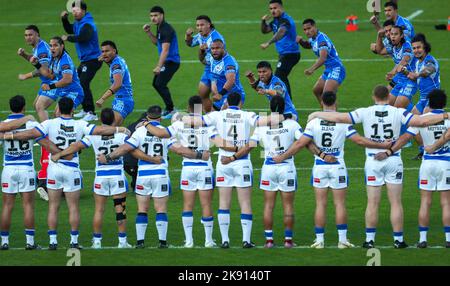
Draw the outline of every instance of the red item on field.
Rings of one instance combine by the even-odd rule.
[[[346,31],[349,32],[353,32],[358,30],[359,29],[358,24],[359,21],[357,16],[353,15],[351,15],[346,17]]]

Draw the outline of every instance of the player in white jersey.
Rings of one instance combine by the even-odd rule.
[[[216,168],[216,184],[219,188],[219,203],[218,218],[222,240],[221,248],[229,248],[229,238],[228,233],[230,221],[230,212],[232,189],[236,187],[241,210],[241,223],[243,234],[243,247],[248,248],[255,247],[251,240],[252,219],[251,196],[251,190],[253,175],[252,165],[249,154],[244,152],[238,156],[235,151],[227,151],[220,147],[219,152],[219,158]],[[247,112],[240,109],[241,105],[241,97],[239,93],[231,93],[228,97],[228,102],[227,109],[215,112],[211,112],[203,117],[206,126],[215,126],[220,137],[224,139],[227,146],[239,148],[244,146],[249,143],[251,129],[257,125],[258,116],[253,112]]]
[[[445,144],[450,141],[450,131],[448,128],[447,131],[437,140],[432,144],[424,147],[425,152],[429,153],[433,153],[438,149]]]
[[[60,159],[58,163],[50,162],[49,164],[47,182],[47,188],[49,192],[49,208],[47,221],[49,229],[48,233],[50,238],[49,250],[57,250],[57,236],[58,212],[62,196],[62,192],[64,192],[69,211],[69,222],[71,226],[71,235],[70,248],[81,248],[78,243],[79,227],[79,203],[80,191],[82,187],[82,177],[79,165],[79,158],[77,152],[69,159]],[[60,149],[66,149],[72,143],[81,140],[84,135],[109,135],[120,132],[127,132],[128,130],[122,127],[100,126],[96,126],[85,121],[81,120],[75,120],[72,118],[74,102],[69,97],[62,97],[58,103],[58,107],[61,113],[61,117],[48,120],[43,122],[35,128],[27,131],[19,132],[13,135],[14,138],[20,140],[27,140],[33,138],[46,137]]]
[[[93,243],[92,248],[97,249],[101,249],[103,214],[108,197],[112,197],[114,202],[114,206],[118,230],[118,239],[119,241],[118,248],[131,248],[127,241],[126,228],[126,193],[128,190],[128,183],[123,170],[123,160],[120,158],[107,164],[102,164],[96,161],[96,174],[93,187],[95,202],[95,209],[93,221]],[[84,136],[82,140],[72,144],[66,149],[59,153],[52,155],[52,161],[56,162],[62,157],[76,153],[86,148],[93,147],[95,155],[102,154],[107,155],[125,143],[125,139],[129,137],[123,133],[109,135],[90,135]],[[114,111],[110,108],[104,108],[101,113],[101,120],[104,126],[113,126],[115,116]],[[134,150],[131,154],[142,159],[157,163],[157,159],[146,155],[141,150]]]
[[[98,161],[103,164],[110,162],[135,149],[139,149],[149,156],[158,156],[162,157],[162,162],[157,164],[141,160],[139,161],[138,174],[136,182],[136,197],[138,205],[138,213],[136,218],[137,248],[144,248],[144,241],[148,220],[147,214],[149,206],[150,198],[153,198],[156,215],[156,224],[159,240],[159,248],[167,248],[167,229],[168,225],[167,208],[168,199],[171,192],[170,180],[168,170],[168,153],[169,149],[177,154],[190,158],[205,159],[209,159],[209,152],[197,152],[185,147],[180,146],[172,139],[159,138],[147,131],[146,126],[141,126],[133,133],[131,137],[125,140],[125,144],[106,156],[103,154],[98,154]],[[161,128],[165,128],[160,124],[162,111],[160,106],[150,106],[147,112],[147,119],[149,120],[146,125],[150,124]]]
[[[302,130],[299,124],[295,120],[289,119],[280,122],[276,124],[275,122],[268,126],[258,126],[251,137],[250,145],[260,143],[264,148],[264,164],[261,171],[260,185],[260,189],[264,191],[264,223],[266,243],[264,248],[271,248],[274,246],[273,233],[273,212],[275,205],[277,193],[279,192],[282,200],[283,208],[283,220],[285,227],[285,240],[284,244],[285,248],[292,248],[294,245],[293,241],[294,217],[294,204],[295,192],[297,188],[297,176],[293,156],[279,163],[274,162],[272,158],[285,152],[293,142],[301,137]],[[285,101],[283,97],[279,96],[274,96],[270,101],[270,108],[272,113],[285,114]]]
[[[214,247],[215,244],[212,238],[213,226],[213,215],[211,205],[214,186],[214,171],[211,160],[205,161],[198,159],[183,158],[182,168],[180,180],[180,188],[183,192],[183,208],[182,219],[185,236],[185,248],[191,248],[195,245],[192,234],[193,224],[193,210],[195,202],[196,192],[198,191],[200,201],[202,208],[202,217],[201,221],[204,226],[205,232],[205,247]],[[212,144],[222,146],[222,139],[217,134],[217,132],[213,126],[206,127],[202,126],[192,128],[191,124],[186,124],[181,121],[175,121],[166,129],[158,128],[151,125],[147,125],[147,130],[154,135],[163,138],[175,137],[182,146],[186,147],[198,152],[209,151]],[[201,117],[202,111],[202,98],[199,96],[192,96],[188,102],[188,106],[189,116],[196,117]],[[234,147],[229,150],[235,150]]]
[[[33,152],[33,140],[18,140],[14,139],[4,141],[3,153],[2,190],[2,195],[3,199],[1,221],[1,244],[0,249],[5,250],[9,249],[9,231],[11,223],[11,218],[16,196],[19,192],[21,194],[24,213],[24,222],[26,238],[26,250],[32,250],[41,248],[34,242],[34,203],[36,184],[36,176],[34,167]],[[30,119],[23,114],[25,110],[25,97],[18,95],[13,97],[9,100],[10,108],[12,113],[5,121],[5,123],[12,122],[20,120],[23,124],[14,131],[27,130],[32,129],[39,124],[35,121],[24,121]],[[39,140],[40,144],[57,151],[56,146],[49,147],[49,142],[46,138],[45,140]]]
[[[403,165],[400,156],[400,151],[394,153],[392,150],[388,149],[389,158],[381,162],[376,160],[374,157],[378,152],[384,152],[384,150],[375,148],[366,148],[366,156],[365,171],[368,201],[367,205],[365,218],[366,222],[366,240],[362,246],[366,248],[373,248],[374,244],[376,227],[378,220],[378,210],[381,197],[381,190],[383,185],[386,184],[389,199],[391,206],[391,222],[394,233],[394,248],[404,248],[408,246],[403,239],[403,209],[401,200],[403,171]],[[309,117],[309,121],[315,118],[320,118],[328,121],[352,124],[358,123],[362,123],[365,137],[377,142],[383,142],[387,140],[395,140],[399,138],[401,126],[427,126],[442,121],[443,115],[435,115],[424,117],[417,116],[410,113],[404,109],[390,106],[388,96],[389,92],[387,88],[379,85],[375,87],[373,94],[373,98],[375,105],[365,108],[361,108],[349,113],[325,112],[314,112]],[[444,116],[449,116],[446,112]]]
[[[446,239],[445,247],[450,248],[450,143],[446,142],[443,146],[431,153],[426,152],[423,157],[419,173],[418,185],[421,192],[421,203],[418,218],[420,238],[417,248],[427,248],[427,233],[429,228],[430,212],[433,192],[439,192],[442,211],[442,218]],[[431,145],[441,137],[447,131],[450,126],[450,120],[447,119],[427,127],[415,128],[409,128],[405,134],[399,138],[395,145],[391,148],[394,152],[398,150],[414,136],[420,134],[423,139],[425,145]],[[428,94],[430,111],[421,116],[426,117],[436,114],[443,114],[447,98],[444,90],[434,89]],[[377,159],[383,160],[388,156],[384,152],[377,155]]]
[[[311,247],[319,249],[324,248],[325,244],[324,237],[326,218],[327,198],[329,189],[333,194],[333,200],[336,211],[336,218],[335,218],[339,241],[338,248],[351,248],[355,246],[347,240],[347,213],[345,204],[346,192],[348,185],[348,175],[344,159],[344,145],[346,137],[361,146],[370,147],[386,148],[390,147],[391,143],[377,143],[370,140],[359,135],[350,124],[335,123],[315,118],[308,123],[301,139],[296,141],[287,151],[281,155],[274,158],[274,161],[279,162],[296,154],[302,148],[313,142],[316,144],[320,151],[315,157],[315,161],[311,177],[311,183],[315,191],[316,206],[315,213],[315,230],[316,238]],[[325,92],[322,96],[323,109],[327,112],[336,111],[336,94],[332,92]],[[328,162],[324,159],[330,155],[335,156],[337,160],[333,162]]]

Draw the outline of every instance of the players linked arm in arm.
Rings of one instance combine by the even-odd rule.
[[[446,132],[446,133],[438,139],[438,140],[434,142],[434,144],[427,146],[425,146],[425,152],[430,153],[428,154],[433,153],[443,145],[449,141],[450,139],[450,132],[448,128]]]

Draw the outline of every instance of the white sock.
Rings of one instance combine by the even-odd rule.
[[[219,208],[218,219],[220,230],[222,241],[223,244],[225,241],[229,242],[230,240],[228,235],[230,222],[230,215],[229,210],[220,210]]]
[[[450,242],[450,226],[445,226],[444,228],[446,240],[446,242]]]
[[[214,223],[212,215],[211,217],[202,217],[202,219],[201,221],[204,227],[205,233],[205,242],[212,242],[213,240],[212,236],[213,232],[213,225]]]
[[[119,232],[118,236],[119,242],[120,243],[122,244],[127,242],[127,236],[125,232]]]
[[[100,233],[94,233],[93,236],[93,241],[96,243],[101,243],[102,238],[102,234]]]
[[[315,227],[316,241],[317,242],[324,242],[324,228],[320,227]]]
[[[400,242],[403,242],[403,232],[395,232],[393,233],[394,241],[396,240]]]
[[[347,242],[347,224],[340,224],[336,226],[338,231],[339,242]]]
[[[78,243],[78,239],[79,233],[78,231],[71,231],[71,241],[70,243],[78,244],[76,243]]]
[[[136,225],[135,223],[136,231],[137,241],[144,240],[145,238],[146,230],[148,223],[148,218],[146,213],[138,213],[138,214],[136,218]]]
[[[55,244],[59,243],[57,241],[57,234],[56,230],[50,230],[48,231],[50,242],[50,244]]]
[[[193,214],[190,210],[190,212],[183,212],[182,216],[182,220],[185,236],[186,243],[190,243],[193,242],[193,238],[192,234],[193,230]]]
[[[2,246],[4,244],[9,244],[9,232],[1,232],[1,242]]]
[[[156,225],[158,233],[159,240],[161,240],[166,241],[168,225],[167,214],[165,213],[158,213],[156,216]]]
[[[25,230],[26,238],[26,243],[30,245],[34,245],[34,240],[35,230],[33,229],[27,229]]]
[[[366,242],[375,241],[376,229],[377,228],[366,228]]]
[[[419,233],[420,235],[419,242],[427,241],[427,232],[429,229],[430,228],[426,227],[419,226]]]
[[[241,214],[241,223],[243,235],[243,241],[249,242],[250,244],[251,240],[252,221],[252,214]]]

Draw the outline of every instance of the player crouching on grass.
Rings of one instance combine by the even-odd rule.
[[[119,233],[118,232],[119,241],[118,248],[131,248],[127,241],[126,230],[126,196],[128,185],[123,169],[123,162],[122,157],[105,164],[96,161],[96,175],[93,188],[95,201],[95,212],[93,222],[93,243],[92,248],[97,249],[101,248],[103,216],[106,202],[109,196],[113,198],[117,224]],[[57,154],[51,156],[52,162],[56,162],[62,157],[79,152],[83,149],[88,148],[92,146],[96,155],[102,154],[107,155],[111,153],[120,146],[124,144],[128,136],[123,133],[118,133],[107,136],[97,135],[87,135],[80,141],[71,144],[68,148]],[[114,124],[115,114],[111,108],[104,108],[101,113],[101,120],[104,126],[111,126]],[[132,150],[131,154],[137,158],[143,160],[153,163],[160,163],[160,157],[151,157],[138,150]]]

